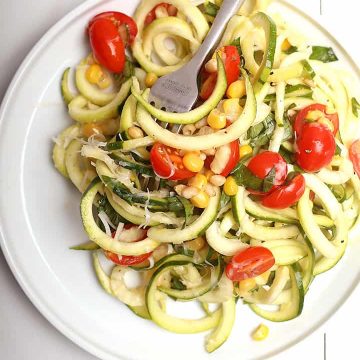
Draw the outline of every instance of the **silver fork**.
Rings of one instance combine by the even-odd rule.
[[[158,108],[164,109],[169,112],[179,112],[177,113],[188,112],[193,107],[198,97],[197,75],[202,65],[210,53],[215,50],[225,29],[226,25],[232,16],[236,14],[244,0],[224,0],[220,8],[208,34],[202,44],[197,51],[192,59],[180,69],[170,74],[160,78],[151,89],[149,98],[149,102],[154,104]]]

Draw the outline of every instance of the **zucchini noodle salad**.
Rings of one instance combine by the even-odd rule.
[[[205,341],[206,351],[212,352],[221,346],[230,335],[236,315],[236,306],[246,305],[261,318],[276,322],[288,321],[301,315],[306,294],[315,277],[333,268],[342,258],[348,246],[360,237],[360,88],[357,79],[341,67],[333,48],[312,43],[271,8],[269,0],[247,1],[228,23],[217,50],[207,59],[198,75],[199,97],[193,109],[186,113],[172,113],[157,108],[147,100],[151,88],[161,76],[174,72],[191,59],[203,41],[221,5],[221,1],[169,0],[142,0],[132,17],[113,10],[99,14],[88,22],[89,53],[73,70],[65,69],[61,81],[62,95],[73,123],[54,140],[53,159],[56,169],[82,193],[80,208],[83,227],[90,241],[71,248],[91,251],[96,275],[105,292],[122,302],[137,315],[171,332],[188,334],[209,331]],[[175,317],[167,312],[167,301],[198,302],[204,317],[192,319]],[[251,336],[256,340],[264,340],[270,329],[262,323]],[[136,273],[140,280],[138,287],[131,287],[125,280],[128,273]],[[73,78],[76,89],[69,84]]]

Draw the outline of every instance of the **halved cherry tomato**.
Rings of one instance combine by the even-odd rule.
[[[318,123],[307,123],[303,125],[300,136],[296,139],[296,153],[295,158],[299,166],[307,172],[315,172],[328,165],[335,154],[336,146],[334,137],[331,131],[325,126]]]
[[[177,12],[177,11],[176,7],[170,4],[166,3],[161,3],[157,5],[147,14],[147,15],[144,22],[145,26],[146,26],[153,22],[156,18],[156,9],[160,7],[164,7],[168,12],[169,16],[176,16]]]
[[[225,64],[225,68],[228,86],[239,78],[240,72],[240,65],[241,59],[236,46],[229,45],[224,47],[219,50],[224,53],[226,57]],[[209,74],[204,71],[204,81],[200,89],[199,97],[203,100],[208,99],[211,95],[215,87],[217,79],[217,73],[213,73]]]
[[[118,29],[111,20],[104,18],[99,18],[90,25],[89,30],[89,34],[90,42],[94,57],[98,62],[109,70],[115,73],[119,73],[123,71],[125,64],[125,49],[123,40],[119,34]]]
[[[116,264],[124,266],[127,266],[139,264],[143,262],[149,258],[152,254],[152,252],[136,256],[120,255],[117,254],[106,250],[104,250],[104,253],[107,258]],[[129,241],[134,242],[140,241],[145,239],[147,235],[147,229],[143,229],[145,230],[137,237]],[[121,235],[124,234],[128,230],[130,230],[135,227],[138,228],[136,225],[130,224],[126,224],[124,227],[125,230],[123,232],[120,236],[119,241],[123,240],[122,239]],[[116,236],[115,235],[115,231],[113,234],[112,232],[112,237]]]
[[[276,189],[278,186],[283,184],[287,176],[287,163],[280,154],[270,151],[265,151],[260,153],[252,158],[247,166],[250,171],[259,178],[264,179],[274,167],[275,169],[275,173],[274,186],[268,191],[270,192]],[[247,189],[252,193],[256,195],[265,195],[266,193],[257,190]]]
[[[99,19],[107,19],[111,21],[116,26],[125,46],[131,45],[136,37],[138,31],[136,23],[133,18],[125,14],[119,12],[111,11],[100,13],[91,19],[89,23],[88,30],[94,22]]]
[[[119,265],[126,266],[136,265],[141,263],[148,259],[152,254],[152,252],[144,254],[137,256],[132,256],[120,255],[104,250],[104,253],[106,257],[114,263]]]
[[[262,247],[250,247],[245,250],[235,255],[227,265],[225,271],[226,275],[230,280],[235,281],[240,281],[258,276],[267,271],[275,264],[275,260],[273,255],[269,249]]]
[[[231,152],[226,164],[223,170],[220,174],[222,176],[227,177],[230,173],[235,167],[239,160],[239,142],[240,141],[236,140],[229,144]],[[205,161],[205,167],[209,168],[210,170],[210,166],[213,160],[214,160],[214,156],[207,156],[206,160]],[[229,125],[231,125],[231,122],[229,122]]]
[[[283,184],[269,194],[264,197],[261,201],[262,205],[274,209],[282,209],[287,208],[293,205],[300,199],[303,194],[305,190],[305,180],[302,174],[298,174],[287,184]]]
[[[188,170],[184,167],[183,162],[178,150],[167,146],[160,143],[155,143],[152,148],[150,155],[150,160],[153,168],[156,174],[160,177],[165,178],[171,180],[181,180],[191,178],[196,174]]]
[[[306,118],[307,114],[310,112],[315,111],[319,111],[323,113],[324,117],[332,123],[333,129],[331,129],[334,135],[335,136],[339,128],[339,118],[337,113],[330,114],[328,113],[327,112],[326,106],[322,104],[313,104],[304,108],[297,113],[294,124],[294,130],[297,136],[300,136],[302,128],[305,123],[309,122]]]
[[[360,139],[355,141],[354,141],[350,147],[349,152],[350,158],[353,164],[356,174],[360,177]]]

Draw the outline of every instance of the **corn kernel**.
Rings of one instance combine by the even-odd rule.
[[[201,174],[198,173],[197,175],[192,178],[188,181],[188,185],[191,186],[195,187],[201,190],[205,187],[207,183],[207,179],[205,175]]]
[[[97,134],[101,134],[101,126],[100,124],[92,123],[86,123],[82,125],[82,133],[84,137],[88,138],[92,136]]]
[[[217,130],[222,129],[226,126],[226,115],[223,113],[216,109],[215,109],[211,111],[207,119],[207,122],[209,126],[213,129]]]
[[[191,198],[191,202],[195,207],[200,208],[205,208],[208,206],[210,198],[208,194],[206,192],[202,191],[199,192],[199,193]]]
[[[252,339],[256,341],[261,341],[267,338],[269,334],[269,329],[266,325],[262,324],[260,324],[255,330],[252,334]]]
[[[104,76],[100,78],[101,79],[97,82],[97,86],[102,89],[104,89],[108,88],[111,84],[111,78],[110,80],[109,76],[105,75]]]
[[[231,98],[233,99],[228,99],[223,102],[223,108],[226,115],[227,116],[233,117],[237,117],[241,112],[242,108],[239,103],[239,99],[235,98]]]
[[[238,80],[229,85],[226,94],[228,98],[242,98],[246,93],[245,80]]]
[[[250,145],[242,145],[241,147],[240,145],[239,154],[239,158],[241,159],[248,155],[252,154],[253,151]]]
[[[224,190],[225,194],[229,196],[233,196],[237,194],[238,190],[238,186],[235,180],[232,176],[229,176],[226,180],[224,186]]]
[[[88,81],[93,84],[98,84],[99,82],[104,76],[102,68],[97,64],[93,64],[87,68],[85,76]]]
[[[289,50],[292,45],[291,44],[288,39],[285,39],[282,44],[281,46],[281,50],[285,52],[285,51]]]
[[[128,135],[133,139],[142,138],[144,137],[144,133],[143,132],[139,127],[133,126],[128,129]]]
[[[157,75],[154,73],[150,72],[149,74],[148,72],[145,78],[145,83],[146,87],[150,88],[155,84],[158,79]]]
[[[201,171],[204,165],[204,161],[200,158],[199,154],[192,152],[188,152],[183,158],[183,165],[189,170],[193,172],[197,172]]]
[[[248,292],[253,289],[257,286],[256,282],[254,278],[247,278],[249,279],[245,279],[239,282],[238,289],[239,289],[239,293],[243,294]]]
[[[189,241],[185,242],[185,245],[187,249],[194,251],[198,251],[204,247],[206,243],[203,237],[197,237],[196,239]]]

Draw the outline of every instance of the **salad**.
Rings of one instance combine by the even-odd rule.
[[[341,260],[349,243],[360,237],[360,92],[358,83],[340,66],[332,48],[311,43],[278,14],[267,9],[269,1],[248,1],[229,22],[218,48],[199,73],[199,100],[189,113],[170,113],[157,108],[147,101],[150,89],[160,77],[175,71],[190,60],[205,37],[222,1],[158,0],[142,0],[133,17],[114,11],[101,13],[89,20],[87,31],[91,53],[74,68],[76,92],[68,85],[73,73],[70,68],[65,70],[61,82],[61,91],[73,124],[56,137],[53,152],[54,165],[82,194],[80,208],[83,226],[90,241],[72,249],[92,251],[94,270],[103,289],[126,305],[137,315],[175,333],[196,333],[210,330],[204,346],[209,353],[221,346],[229,336],[236,316],[236,307],[243,303],[262,318],[276,322],[292,320],[301,314],[306,293],[315,277],[331,269]],[[184,319],[168,314],[166,307],[167,301],[197,301],[205,312],[200,319]],[[141,279],[140,285],[134,288],[125,281],[128,272],[136,272]],[[263,340],[270,330],[262,324],[253,334],[254,340]],[[104,269],[104,262],[111,265],[110,273]]]

